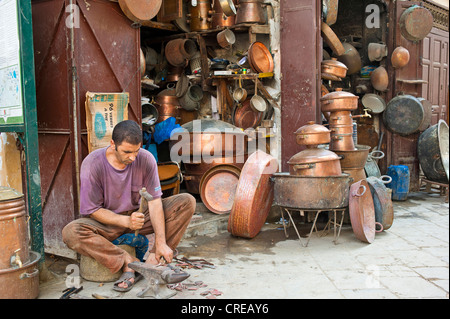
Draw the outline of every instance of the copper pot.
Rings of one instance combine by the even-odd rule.
[[[322,112],[346,111],[350,111],[358,109],[358,99],[360,98],[351,93],[342,91],[339,87],[335,92],[331,92],[327,94],[320,99],[321,103],[321,108]]]
[[[343,169],[352,168],[364,168],[369,155],[369,152],[371,147],[366,145],[356,145],[356,148],[353,150],[334,150],[335,153],[341,157],[341,166]]]
[[[215,156],[221,156],[240,155],[247,154],[248,140],[248,135],[235,126],[220,120],[205,119],[191,121],[181,126],[183,130],[173,134],[170,142],[171,154],[183,157],[183,161],[186,156],[193,155],[198,158],[212,159]]]
[[[330,125],[330,130],[332,134],[346,134],[353,133],[353,124],[348,125],[334,124],[332,125]]]
[[[330,142],[330,132],[327,128],[322,125],[316,124],[312,121],[307,124],[301,127],[295,132],[297,144],[302,145],[313,145],[326,144]]]
[[[239,0],[239,4],[237,5],[238,9],[236,15],[236,24],[251,23],[265,24],[266,22],[262,5],[262,0]]]
[[[343,151],[354,150],[355,148],[354,144],[353,135],[352,133],[347,133],[345,134],[332,134],[331,136],[331,140],[329,145],[329,149],[333,151]]]
[[[333,125],[353,125],[353,120],[352,116],[351,111],[335,111],[330,114],[329,119],[329,123],[330,127]]]
[[[289,171],[291,175],[306,176],[336,176],[342,174],[339,158],[334,152],[319,148],[309,148],[294,155],[288,162],[289,166],[290,166]]]
[[[211,20],[210,14],[212,13],[211,8],[211,0],[197,0],[197,6],[194,7],[190,2],[189,7],[189,14],[187,15],[190,26],[191,31],[200,31],[209,30],[211,27]]]
[[[326,60],[321,63],[321,72],[324,74],[331,75],[340,78],[345,78],[347,74],[348,69],[346,65],[345,64],[338,61],[337,62],[337,58],[333,58],[330,60]]]
[[[186,66],[188,60],[194,56],[197,51],[197,47],[194,41],[189,39],[176,39],[168,42],[165,48],[165,55],[169,64],[178,67],[182,67]]]
[[[405,48],[401,46],[398,46],[393,52],[391,56],[391,63],[394,68],[402,68],[408,64],[410,59],[410,55],[409,51]]]
[[[212,29],[214,29],[224,27],[229,27],[234,25],[235,23],[235,18],[236,10],[234,5],[236,1],[233,1],[230,5],[230,0],[223,0],[219,1],[215,0],[214,3],[212,16],[211,25]],[[222,7],[222,3],[226,3],[224,4],[229,6],[228,7],[227,14],[232,13],[234,7],[234,14],[227,16],[224,11]]]
[[[155,98],[155,105],[159,114],[157,122],[158,123],[163,121],[170,117],[175,117],[178,121],[180,118],[180,112],[179,110],[181,107],[179,103],[175,88],[169,84],[168,88],[160,92]]]
[[[8,187],[0,186],[0,269],[6,269],[16,265],[20,262],[23,263],[27,262],[29,257],[28,240],[28,226],[26,220],[26,210],[24,198],[24,195]],[[12,264],[14,260],[14,265]]]

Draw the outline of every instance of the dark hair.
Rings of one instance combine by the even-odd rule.
[[[121,145],[123,141],[131,144],[136,145],[142,143],[142,131],[138,124],[131,120],[126,120],[121,122],[120,122],[114,127],[112,135],[112,139],[117,146]]]

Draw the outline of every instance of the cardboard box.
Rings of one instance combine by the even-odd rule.
[[[128,110],[129,94],[128,92],[116,93],[100,93],[86,92],[86,122],[88,134],[88,146],[89,152],[109,145],[112,138],[112,132],[115,125],[120,122],[128,119]]]

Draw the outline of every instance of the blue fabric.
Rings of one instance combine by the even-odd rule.
[[[171,134],[173,130],[177,128],[181,128],[180,124],[175,124],[176,120],[174,117],[169,117],[164,121],[156,124],[155,127],[155,131],[153,135],[154,140],[157,144],[161,144],[164,140],[170,139]]]
[[[134,233],[126,233],[114,240],[112,243],[116,245],[123,245],[123,244],[131,246],[136,248],[136,257],[142,262],[144,262],[144,257],[148,249],[149,243],[148,239],[146,236],[138,234],[138,236],[135,236]]]

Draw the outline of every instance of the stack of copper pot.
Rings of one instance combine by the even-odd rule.
[[[367,160],[370,147],[363,145],[355,145],[353,137],[353,123],[351,111],[358,109],[358,97],[349,92],[345,92],[341,89],[336,89],[336,91],[324,95],[321,99],[321,109],[329,120],[329,126],[331,133],[331,140],[328,149],[340,156],[341,167],[344,173],[348,173],[352,178],[356,182],[366,178],[365,174],[364,167]]]
[[[306,176],[336,176],[342,174],[339,157],[335,152],[317,147],[320,145],[330,143],[330,131],[322,125],[316,124],[313,122],[308,122],[308,124],[299,128],[295,133],[297,144],[304,145],[308,148],[291,157],[288,163],[290,167],[289,170],[291,175]]]

